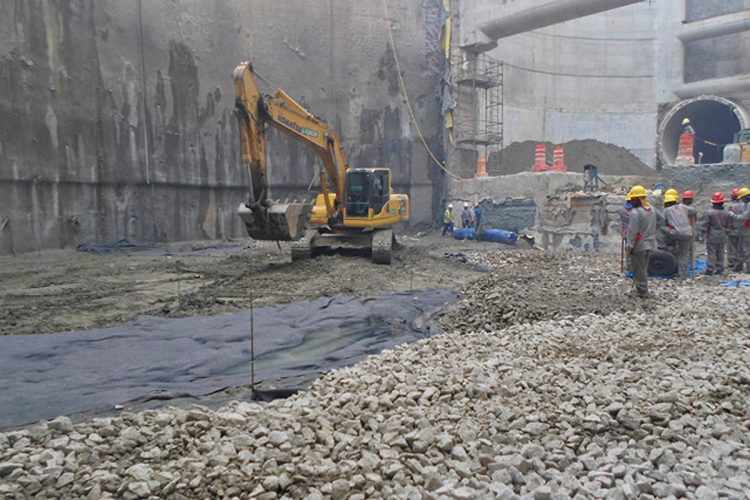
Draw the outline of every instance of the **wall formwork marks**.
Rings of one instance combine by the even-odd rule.
[[[241,61],[250,59],[272,87],[280,86],[339,129],[354,166],[386,165],[394,169],[394,186],[413,195],[415,222],[431,221],[438,205],[442,176],[416,140],[400,91],[382,3],[344,0],[179,0],[27,0],[0,2],[0,253],[74,246],[83,241],[110,241],[123,238],[158,241],[245,236],[235,212],[247,190],[247,175],[238,159],[238,134],[233,114],[232,69]],[[440,150],[441,114],[438,89],[441,71],[439,35],[443,19],[440,0],[388,0],[397,48],[403,64],[408,90],[420,121],[435,149]],[[305,196],[317,162],[305,147],[277,135],[270,141],[274,197]]]

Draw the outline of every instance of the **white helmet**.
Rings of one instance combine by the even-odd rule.
[[[469,204],[465,202],[463,206],[465,207],[463,208],[469,208]]]
[[[453,205],[451,202],[448,206],[449,209],[453,209]]]
[[[692,121],[688,118],[684,118],[682,121],[682,125],[689,125],[691,122]]]

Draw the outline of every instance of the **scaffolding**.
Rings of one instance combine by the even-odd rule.
[[[485,54],[478,54],[462,51],[452,61],[453,79],[455,85],[456,107],[454,113],[454,136],[458,148],[475,150],[487,160],[489,154],[499,151],[503,146],[503,93],[503,63]]]

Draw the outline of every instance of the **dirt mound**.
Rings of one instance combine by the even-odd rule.
[[[565,158],[568,169],[573,172],[583,172],[584,165],[591,164],[598,166],[601,175],[652,175],[655,171],[628,150],[619,146],[594,140],[577,140],[563,144],[565,151]],[[492,154],[489,160],[488,171],[489,175],[506,175],[530,171],[534,160],[536,141],[526,141],[513,143],[498,153]],[[547,162],[551,165],[554,144],[547,142]]]

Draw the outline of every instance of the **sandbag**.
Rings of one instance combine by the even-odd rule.
[[[459,240],[476,240],[476,230],[470,227],[470,228],[455,229],[453,233],[454,239]]]
[[[514,232],[502,230],[503,229],[485,229],[480,233],[479,240],[485,241],[496,242],[511,245],[515,245],[518,239],[518,234]]]

